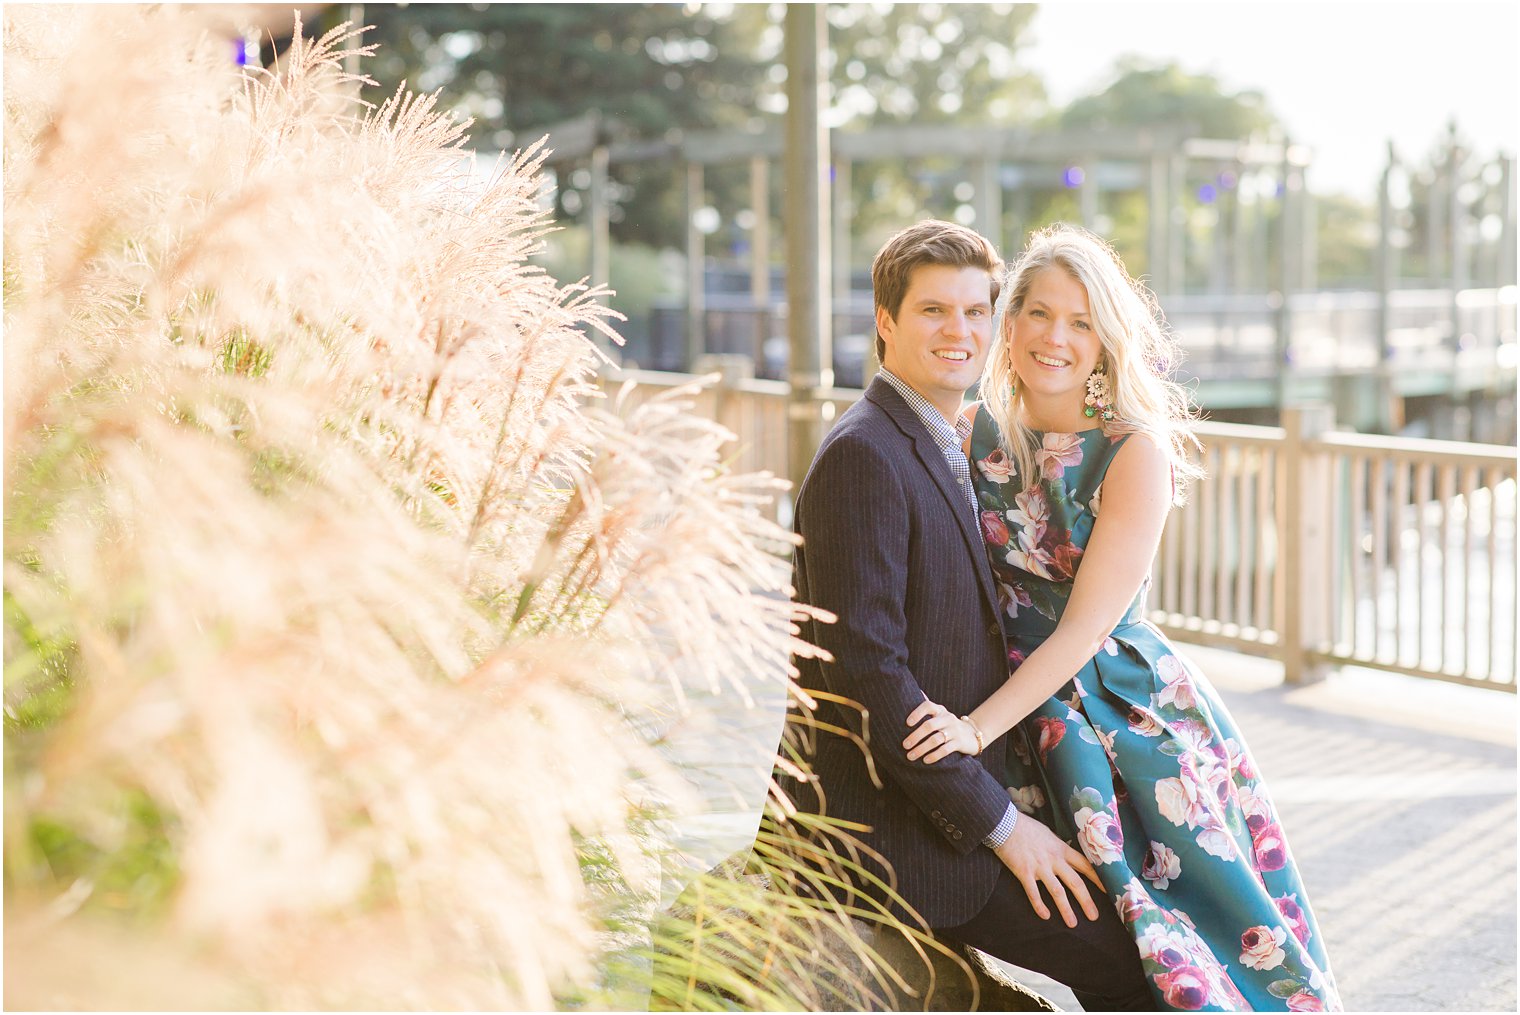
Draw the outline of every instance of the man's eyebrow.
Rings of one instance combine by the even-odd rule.
[[[946,299],[930,296],[926,296],[907,301],[907,305],[918,307],[932,305],[944,305],[957,303],[952,299]],[[985,299],[967,305],[979,307],[990,307],[992,304],[990,300]]]

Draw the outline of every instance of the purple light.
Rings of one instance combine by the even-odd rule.
[[[1197,195],[1200,201],[1206,204],[1213,204],[1217,197],[1217,190],[1213,184],[1203,184],[1198,188]]]
[[[1223,171],[1218,176],[1216,181],[1221,189],[1226,190],[1234,189],[1238,181],[1236,174],[1229,171]]]
[[[1063,172],[1062,177],[1064,186],[1068,188],[1076,188],[1081,186],[1085,179],[1085,172],[1080,166],[1069,166]]]
[[[239,39],[233,39],[232,44],[234,51],[234,61],[237,66],[242,67],[247,65],[249,57],[245,40]]]

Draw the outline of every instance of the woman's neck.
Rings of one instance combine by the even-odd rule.
[[[1063,399],[1053,404],[1048,403],[1042,404],[1026,397],[1022,402],[1020,415],[1024,424],[1032,429],[1047,432],[1075,432],[1097,426],[1097,420],[1086,417],[1083,411],[1083,403]]]

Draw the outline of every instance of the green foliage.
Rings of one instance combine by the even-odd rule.
[[[46,863],[51,877],[65,884],[88,883],[93,905],[146,923],[162,914],[179,880],[175,820],[163,813],[151,796],[139,790],[126,790],[118,797],[114,814],[92,816],[91,822],[64,822],[51,817],[40,817],[30,824],[34,855]],[[83,831],[88,827],[94,828],[94,835]]]
[[[831,51],[827,101],[843,124],[959,123],[1005,125],[1027,121],[1042,110],[1046,95],[1041,80],[1020,65],[1019,53],[1038,8],[1030,4],[897,3],[840,3],[827,5],[828,43]],[[781,60],[780,34],[762,30],[760,20],[779,25],[779,5],[740,7],[737,18],[747,19],[760,43],[756,55],[762,61]],[[784,96],[782,83],[772,81],[770,95]]]
[[[272,363],[272,352],[260,344],[244,330],[239,329],[230,334],[222,347],[220,361],[221,368],[226,372],[240,374],[251,377],[259,377],[267,373]]]
[[[1156,63],[1135,57],[1125,57],[1116,64],[1113,83],[1097,93],[1074,100],[1055,118],[1061,127],[1095,129],[1159,126],[1186,129],[1195,136],[1224,139],[1247,139],[1264,133],[1279,124],[1261,92],[1254,90],[1229,91],[1213,74],[1188,73],[1176,62]]]
[[[40,625],[30,617],[8,588],[4,592],[5,639],[5,691],[4,724],[9,751],[13,736],[19,737],[26,731],[48,729],[65,715],[72,699],[73,686],[72,671],[78,648],[62,618]]]
[[[1376,284],[1374,279],[1377,238],[1376,210],[1364,201],[1344,195],[1324,195],[1315,197],[1317,277],[1320,285],[1329,288],[1371,288]]]
[[[441,90],[444,105],[474,119],[473,133],[481,145],[510,151],[536,141],[538,132],[593,111],[602,114],[614,136],[661,138],[669,132],[741,124],[752,118],[761,68],[751,59],[733,21],[702,6],[691,12],[677,4],[440,4],[373,5],[365,11],[376,29],[366,37],[381,46],[370,70],[384,92],[405,80],[423,91]],[[684,235],[681,210],[684,182],[667,166],[636,164],[614,167],[613,235],[656,245],[678,245]]]

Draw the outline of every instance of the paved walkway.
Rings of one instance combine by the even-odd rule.
[[[1505,692],[1454,686],[1362,669],[1345,669],[1312,686],[1286,688],[1277,663],[1213,649],[1183,646],[1218,688],[1265,774],[1317,914],[1345,1005],[1351,1011],[1516,1011],[1516,697]],[[1078,1009],[1069,990],[1022,970],[1019,977],[1063,1008]]]
[[[1504,692],[1455,686],[1360,669],[1346,669],[1313,686],[1286,688],[1277,663],[1215,649],[1183,646],[1221,692],[1266,776],[1315,907],[1344,999],[1352,1011],[1516,1011],[1516,696]],[[727,710],[710,727],[673,731],[672,750],[692,762],[716,813],[681,824],[702,870],[747,843],[764,789],[764,767],[779,727],[779,701],[760,703],[755,711]],[[1019,971],[1020,978],[1068,1011],[1078,1007],[1068,990],[1036,974]]]

